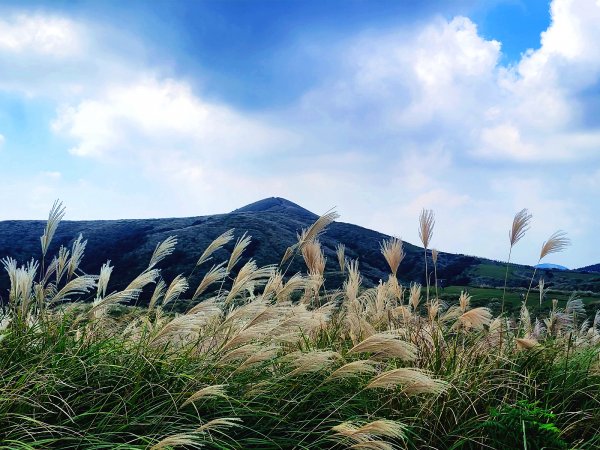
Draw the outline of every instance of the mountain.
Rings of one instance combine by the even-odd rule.
[[[577,271],[584,272],[600,273],[600,263],[592,265],[591,265],[579,268]]]
[[[541,263],[543,264],[538,264],[534,266],[535,268],[540,269],[546,269],[553,270],[551,269],[558,270],[569,270],[567,267],[560,265],[548,263]]]
[[[314,222],[318,215],[286,199],[271,197],[245,206],[226,214],[181,218],[115,220],[61,221],[48,252],[48,261],[62,245],[70,247],[80,232],[88,242],[81,268],[85,273],[98,273],[102,264],[109,260],[114,267],[108,290],[122,289],[145,268],[156,245],[170,236],[177,236],[178,242],[175,252],[161,263],[162,274],[168,282],[178,274],[190,276],[198,258],[213,239],[233,227],[237,237],[246,232],[252,236],[252,242],[244,254],[244,258],[254,258],[259,265],[279,263],[287,248],[297,242],[297,233]],[[345,244],[347,258],[358,259],[365,286],[371,286],[388,277],[389,269],[380,251],[380,243],[389,236],[366,228],[342,222],[335,222],[326,229],[321,240],[327,260],[326,271],[326,286],[330,288],[340,287],[344,278],[339,269],[335,249],[338,243]],[[440,253],[438,260],[438,277],[444,285],[476,285],[503,286],[505,264],[472,256]],[[0,221],[0,257],[11,256],[21,264],[40,257],[40,237],[43,233],[45,221]],[[405,242],[404,248],[406,255],[399,268],[398,277],[404,284],[413,281],[424,282],[423,248]],[[568,289],[576,288],[600,291],[600,277],[582,273],[575,276],[563,276],[561,271],[538,270],[555,288]],[[527,287],[533,270],[527,266],[511,265],[510,286]],[[287,275],[306,270],[301,257],[295,257],[287,271]],[[194,286],[210,267],[209,262],[193,272],[189,283]],[[8,276],[4,270],[0,270],[0,296],[5,297],[9,284]],[[227,248],[216,253],[213,262],[219,262],[227,258],[233,246],[233,241]]]

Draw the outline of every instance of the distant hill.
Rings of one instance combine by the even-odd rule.
[[[315,222],[316,214],[286,199],[271,197],[245,206],[226,214],[181,218],[112,220],[62,221],[59,226],[48,253],[53,256],[61,245],[70,246],[80,232],[88,242],[81,268],[87,273],[98,273],[103,263],[110,259],[114,269],[108,290],[124,288],[135,276],[145,268],[157,243],[173,235],[177,236],[178,244],[175,252],[161,263],[162,273],[167,282],[179,274],[190,275],[199,256],[215,237],[234,227],[238,237],[247,231],[252,237],[252,242],[244,256],[254,258],[259,265],[279,263],[287,247],[297,242],[297,232]],[[345,244],[347,257],[359,260],[360,268],[366,287],[388,277],[389,269],[380,252],[380,243],[389,236],[366,228],[342,222],[335,222],[327,228],[321,239],[327,260],[326,271],[326,286],[334,288],[340,287],[344,277],[340,272],[334,248],[339,243]],[[440,253],[438,260],[438,277],[444,285],[478,285],[501,286],[504,280],[505,266],[501,263],[478,257],[445,253]],[[40,259],[40,237],[43,233],[45,221],[0,221],[0,257],[11,256],[21,264],[33,258]],[[554,287],[565,289],[582,288],[600,291],[600,277],[568,271],[564,272],[538,270]],[[398,276],[403,283],[414,281],[424,283],[423,249],[406,242],[404,246],[406,255],[399,269]],[[526,266],[512,265],[508,285],[527,287],[533,268]],[[9,284],[7,274],[0,269],[0,296],[5,297]],[[288,269],[287,274],[305,270],[302,259],[297,257]],[[194,271],[190,284],[195,285],[209,265]],[[215,255],[214,262],[224,260],[230,254],[224,250]],[[226,250],[232,250],[233,241]]]
[[[543,264],[538,264],[535,266],[537,269],[564,270],[569,270],[567,267],[560,265],[548,263],[541,263]]]
[[[576,270],[578,271],[585,272],[589,272],[600,273],[600,263],[598,264],[596,264],[583,267],[580,268]]]

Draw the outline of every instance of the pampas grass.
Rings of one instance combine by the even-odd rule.
[[[47,253],[50,244],[58,226],[60,222],[64,217],[66,209],[60,201],[56,200],[51,208],[44,232],[40,239],[41,243],[42,256],[45,257]]]
[[[193,291],[187,291],[189,275],[166,279],[160,266],[177,241],[173,236],[157,246],[148,267],[123,290],[109,290],[113,267],[108,260],[97,275],[81,275],[79,267],[85,248],[82,236],[70,249],[63,247],[44,271],[34,259],[22,265],[9,256],[1,261],[10,285],[7,301],[0,310],[0,448],[92,449],[240,448],[268,450],[287,448],[350,448],[359,449],[436,448],[596,448],[598,443],[600,313],[595,314],[575,294],[565,304],[554,299],[550,309],[522,307],[518,317],[495,317],[466,292],[428,300],[422,308],[422,285],[396,278],[403,251],[399,239],[381,243],[381,263],[390,266],[388,279],[371,288],[362,278],[358,261],[344,259],[346,277],[341,287],[321,289],[326,270],[323,251],[317,239],[332,216],[303,231],[293,252],[306,254],[307,270],[289,276],[281,266],[260,266],[252,259],[241,261],[250,237],[242,235],[231,253],[213,264]],[[231,230],[216,238],[198,262],[207,262],[234,237]],[[147,309],[139,294],[154,282]],[[559,240],[544,249],[546,254],[565,246]],[[512,246],[523,236],[515,228],[511,236]],[[513,414],[526,429],[513,430]],[[438,253],[432,250],[435,271]]]
[[[381,252],[389,266],[392,274],[395,278],[397,275],[397,271],[400,264],[404,258],[403,243],[400,239],[392,237],[388,240],[384,240],[380,245]]]
[[[448,383],[442,380],[431,378],[428,374],[421,370],[410,368],[400,368],[385,372],[373,378],[366,387],[369,389],[379,388],[388,389],[394,389],[401,386],[402,392],[409,396],[423,394],[440,394],[450,387]]]
[[[198,266],[211,259],[214,252],[218,251],[225,245],[229,243],[233,238],[234,229],[230,229],[225,232],[213,240],[201,255],[196,264]]]
[[[537,271],[537,267],[540,263],[543,258],[550,254],[561,252],[570,245],[570,240],[564,231],[558,230],[549,237],[548,240],[543,243],[540,251],[540,255],[537,263],[534,269],[525,298],[526,303],[530,292]]]
[[[509,252],[506,267],[502,301],[501,312],[504,314],[506,288],[507,284],[509,267],[513,248],[519,240],[521,240],[529,228],[529,224],[532,218],[532,216],[527,209],[523,209],[515,214],[511,228],[509,232]]]

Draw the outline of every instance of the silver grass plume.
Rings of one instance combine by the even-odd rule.
[[[102,298],[100,297],[105,297],[108,284],[111,275],[114,267],[110,265],[111,260],[109,260],[102,265],[99,276],[97,286],[97,297]]]
[[[46,253],[58,226],[58,225],[63,218],[65,214],[65,208],[60,200],[56,200],[53,205],[49,214],[44,233],[40,238],[41,242],[42,254],[45,258]]]
[[[152,311],[154,308],[161,300],[164,296],[167,288],[166,283],[161,279],[156,285],[150,300],[148,308],[149,311]]]
[[[247,233],[245,233],[239,238],[238,238],[229,259],[226,269],[227,273],[231,272],[231,270],[239,261],[243,253],[250,243],[251,241],[251,236],[247,236]]]
[[[179,296],[187,290],[189,286],[186,278],[181,275],[177,275],[172,281],[168,288],[166,292],[163,300],[162,305],[165,306],[169,303],[179,298]]]
[[[213,265],[210,270],[206,273],[201,281],[198,286],[191,299],[194,300],[207,290],[210,285],[217,282],[223,281],[227,275],[227,271],[224,266],[225,262],[223,262],[217,265]]]
[[[389,266],[393,276],[396,277],[398,268],[403,259],[405,255],[403,249],[403,244],[402,240],[398,238],[393,237],[383,241],[380,245],[380,249],[382,254],[387,262]]]
[[[223,233],[212,241],[202,254],[195,265],[198,266],[212,258],[212,254],[217,251],[221,249],[225,245],[230,242],[233,238],[234,229],[230,229]]]
[[[83,237],[81,233],[78,237],[74,242],[72,246],[71,255],[68,266],[67,277],[69,279],[73,276],[81,263],[85,250],[87,244],[87,240],[83,241]]]
[[[336,254],[341,273],[344,274],[346,265],[345,248],[346,248],[344,244],[340,243],[338,243],[336,247]]]
[[[158,244],[157,245],[151,257],[147,270],[154,268],[158,263],[168,256],[172,254],[178,242],[176,236],[170,236]]]

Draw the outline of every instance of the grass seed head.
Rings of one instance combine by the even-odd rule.
[[[525,233],[529,228],[529,224],[532,216],[527,209],[522,209],[514,217],[511,229],[509,232],[509,240],[511,248],[523,237]]]
[[[429,244],[433,235],[433,229],[435,224],[435,220],[433,210],[423,209],[421,212],[419,219],[419,237],[425,249],[429,248]]]
[[[539,261],[549,254],[556,253],[563,251],[571,242],[564,231],[559,230],[552,234],[548,240],[543,243],[540,253]]]

